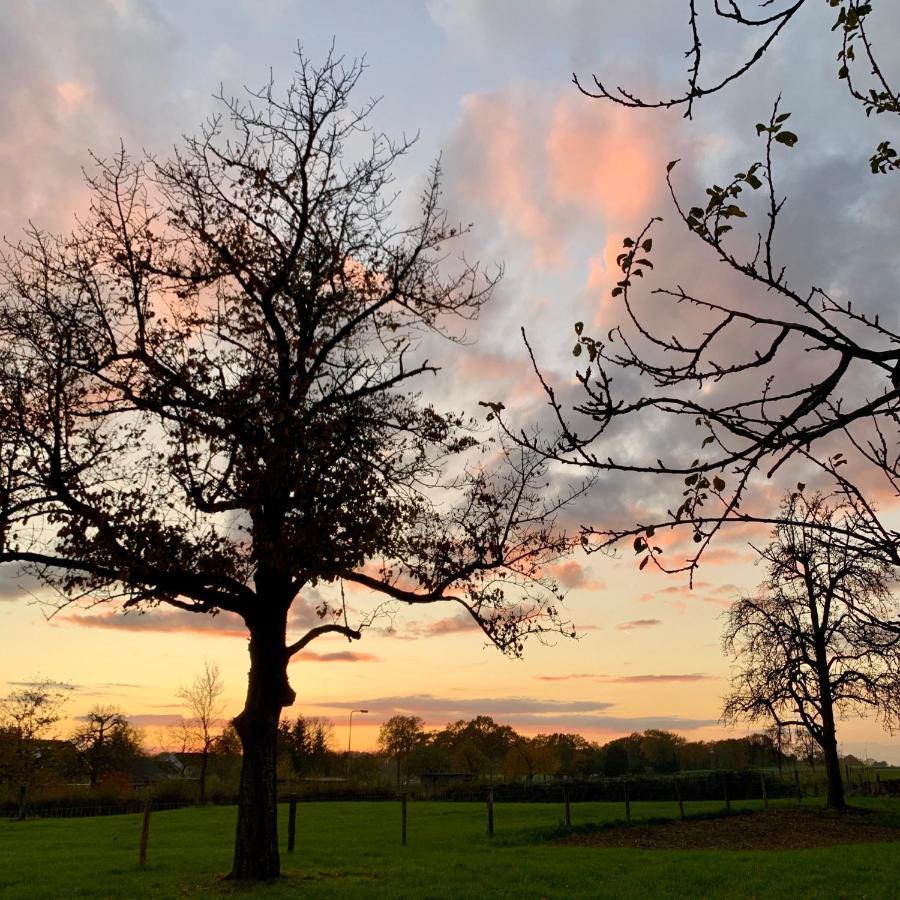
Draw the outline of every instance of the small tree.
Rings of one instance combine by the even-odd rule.
[[[25,819],[27,797],[41,764],[45,752],[41,744],[49,735],[51,729],[59,721],[65,698],[52,681],[40,680],[29,684],[13,692],[0,701],[0,727],[11,737],[8,763],[11,779],[18,782],[18,818]]]
[[[378,745],[380,750],[396,762],[396,776],[397,784],[401,784],[401,762],[406,762],[416,746],[426,737],[423,728],[424,720],[420,717],[414,716],[395,715],[386,721],[379,730]],[[406,776],[408,780],[409,774],[407,770]]]
[[[780,775],[782,774],[784,761],[793,745],[791,729],[777,724],[773,724],[764,730],[764,735],[769,741],[773,751]]]
[[[199,799],[202,804],[206,800],[206,780],[209,757],[216,737],[215,728],[224,711],[224,706],[221,700],[224,688],[218,664],[205,662],[203,671],[197,675],[191,685],[179,689],[178,696],[189,710],[188,733],[191,746],[198,747],[201,754],[201,760],[199,782]]]
[[[736,662],[731,691],[724,708],[724,720],[774,721],[777,726],[802,728],[821,749],[827,772],[827,804],[840,810],[846,807],[838,754],[836,722],[841,713],[859,709],[875,710],[889,727],[900,710],[900,633],[881,624],[898,618],[897,604],[890,592],[890,568],[840,534],[853,534],[856,525],[852,509],[816,495],[810,499],[794,493],[781,504],[784,521],[774,529],[772,542],[759,553],[769,571],[756,596],[742,596],[729,608],[723,646]]]
[[[110,707],[95,706],[84,716],[85,724],[75,732],[70,741],[75,750],[80,768],[88,774],[90,787],[95,788],[103,777],[109,773],[125,771],[141,753],[140,737],[130,724],[126,716],[120,710]]]

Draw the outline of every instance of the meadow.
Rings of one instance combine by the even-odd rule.
[[[79,819],[38,819],[0,822],[0,896],[14,898],[141,897],[409,897],[762,897],[896,897],[900,876],[900,843],[871,843],[786,851],[648,850],[573,845],[560,842],[562,808],[551,804],[498,804],[495,809],[496,835],[486,836],[484,804],[422,801],[409,803],[407,847],[400,844],[400,811],[398,802],[310,802],[299,805],[296,852],[283,855],[284,878],[274,884],[245,889],[221,880],[230,863],[235,813],[234,807],[193,808],[153,813],[147,867],[141,870],[137,862],[141,815],[125,815]],[[580,803],[571,808],[575,830],[620,819],[624,812],[620,804]],[[675,803],[641,803],[632,805],[633,823],[678,816]],[[900,800],[856,800],[878,811],[878,820],[900,827]],[[688,815],[714,815],[722,810],[720,803],[694,803]],[[281,836],[285,841],[287,806],[281,806]],[[734,810],[759,808],[759,803],[734,803]]]

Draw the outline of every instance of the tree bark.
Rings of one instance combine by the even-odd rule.
[[[292,704],[295,696],[288,683],[287,670],[288,659],[285,648],[286,611],[273,616],[270,608],[266,621],[250,623],[250,666],[247,696],[244,709],[233,721],[241,741],[243,753],[238,803],[238,816],[233,865],[230,878],[245,881],[268,881],[280,876],[280,867],[277,828],[277,729],[282,709]]]
[[[27,803],[27,782],[20,783],[19,796],[17,819],[22,822],[25,818]]]
[[[817,674],[819,685],[822,730],[818,741],[823,754],[826,771],[826,807],[843,812],[847,808],[838,753],[832,687],[825,638],[818,626],[818,620],[813,618],[817,628],[815,648]]]
[[[841,811],[847,808],[835,734],[832,727],[830,738],[826,735],[823,741],[822,746],[826,770],[826,807]]]
[[[199,782],[199,803],[204,804],[206,800],[206,778],[208,765],[209,751],[208,743],[205,743],[201,759],[201,764]]]

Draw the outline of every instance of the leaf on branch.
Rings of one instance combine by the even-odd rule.
[[[775,139],[776,141],[789,147],[794,147],[798,140],[797,135],[789,131],[782,131],[775,135]]]

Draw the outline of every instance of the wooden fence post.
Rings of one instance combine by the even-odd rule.
[[[627,782],[624,786],[624,795],[626,815],[626,822],[630,824],[631,820],[631,812],[629,792]]]
[[[146,867],[150,824],[150,820],[152,809],[152,800],[149,794],[145,801],[139,850],[139,867]]]
[[[768,809],[767,787],[766,783],[765,774],[761,773],[760,775],[761,791],[762,798],[764,806],[764,809]]]
[[[298,799],[296,793],[292,793],[289,797],[288,841],[287,852],[294,852],[296,835],[296,823],[297,803]]]
[[[401,794],[401,838],[403,847],[407,845],[407,792],[404,790]]]
[[[684,804],[680,781],[677,777],[674,782],[677,800],[679,807],[680,820],[685,820]]]
[[[799,771],[795,768],[794,772],[796,789],[797,799],[798,803],[802,802],[802,793],[800,783],[799,775]]]
[[[564,784],[563,789],[564,810],[565,816],[565,824],[567,828],[571,828],[571,818],[570,799],[568,790],[568,786]]]
[[[494,836],[494,802],[493,789],[492,787],[488,789],[487,800],[487,832],[489,836]]]
[[[731,804],[729,795],[728,790],[727,780],[723,776],[723,789],[726,811],[731,812]]]

